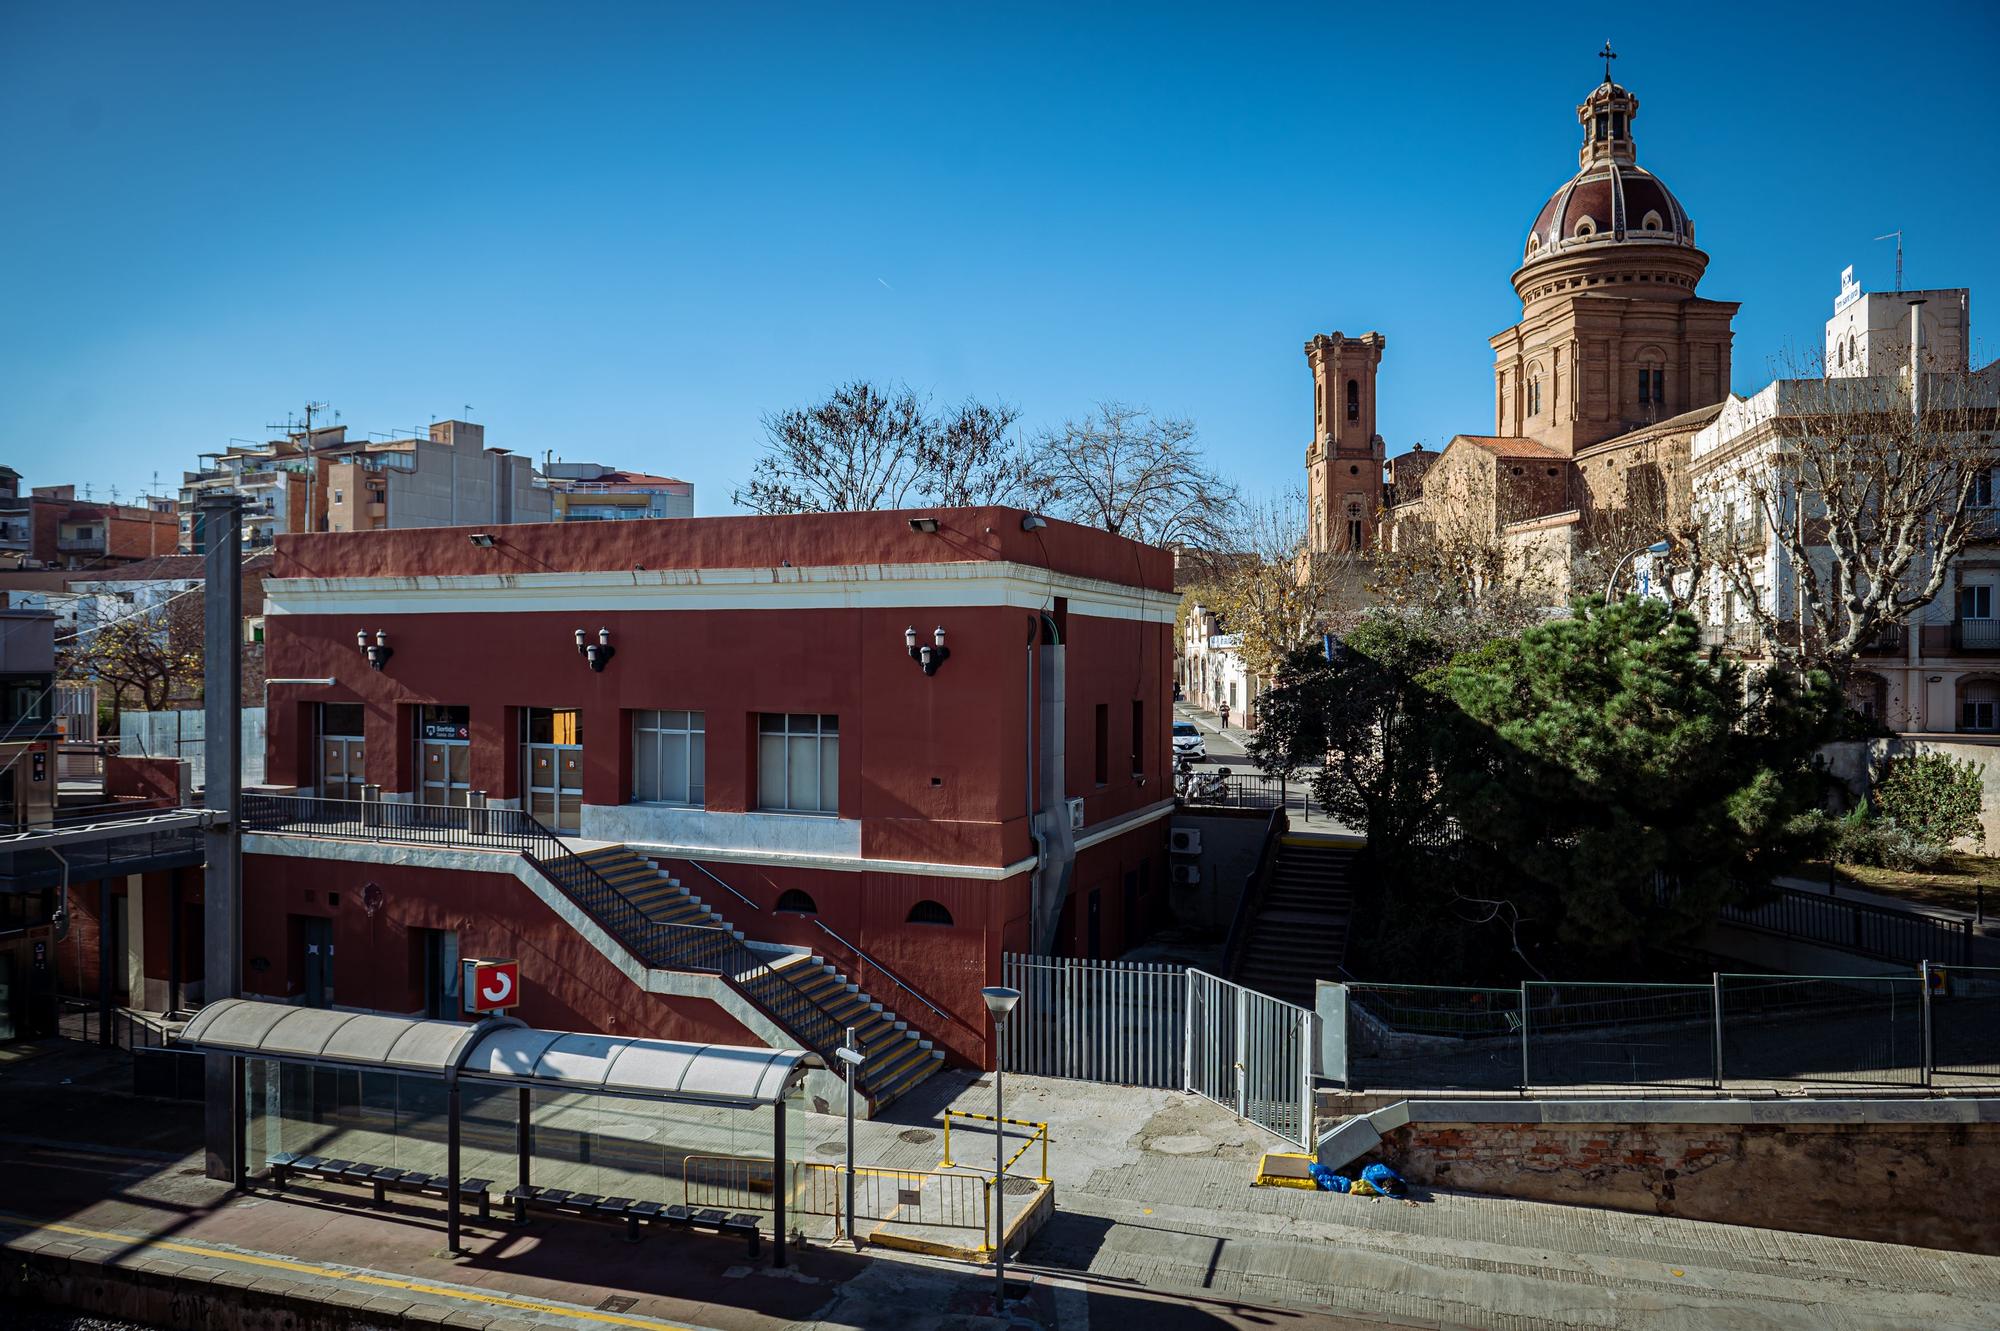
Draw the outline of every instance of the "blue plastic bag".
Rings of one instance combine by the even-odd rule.
[[[1365,1167],[1360,1175],[1362,1179],[1380,1193],[1393,1197],[1401,1197],[1407,1193],[1407,1184],[1394,1170],[1385,1164],[1375,1163]]]
[[[1309,1171],[1315,1184],[1320,1190],[1347,1193],[1352,1185],[1351,1180],[1322,1165],[1315,1164],[1310,1167]]]

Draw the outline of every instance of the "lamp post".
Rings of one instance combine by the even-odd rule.
[[[1004,1056],[1003,1039],[1005,1021],[1021,999],[1021,992],[1010,987],[990,986],[982,989],[982,997],[994,1020],[995,1038],[995,1107],[996,1171],[994,1183],[996,1298],[995,1311],[997,1315],[1005,1307],[1005,1257],[1004,1126],[1003,1081]]]
[[[1669,541],[1661,540],[1631,552],[1615,563],[1607,580],[1604,599],[1609,604],[1614,584],[1620,570],[1627,563],[1635,559],[1642,554],[1658,555],[1668,553],[1671,548]]]
[[[846,1232],[852,1247],[858,1251],[861,1245],[855,1221],[855,1084],[865,1057],[856,1039],[855,1028],[849,1025],[846,1029],[843,1045],[835,1050],[837,1059],[844,1065],[844,1079],[847,1083],[846,1104],[846,1155],[845,1214]]]

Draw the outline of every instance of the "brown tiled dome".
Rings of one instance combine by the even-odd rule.
[[[1536,217],[1524,247],[1523,264],[1586,248],[1631,244],[1695,247],[1692,220],[1663,182],[1636,163],[1632,127],[1638,112],[1638,99],[1625,88],[1607,80],[1592,91],[1576,112],[1585,135],[1580,154],[1581,170],[1547,201]]]
[[[1634,164],[1604,160],[1587,167],[1558,190],[1541,209],[1534,222],[1523,255],[1524,262],[1585,246],[1636,242],[1694,247],[1693,223],[1679,202],[1658,178]]]

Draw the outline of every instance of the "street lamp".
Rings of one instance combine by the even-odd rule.
[[[1640,549],[1632,551],[1615,563],[1607,580],[1604,598],[1608,605],[1610,600],[1613,586],[1620,570],[1625,564],[1642,554],[1660,555],[1670,552],[1671,546],[1667,540],[1660,540]]]
[[[847,1084],[846,1105],[846,1163],[845,1218],[850,1244],[858,1251],[861,1245],[855,1220],[855,1088],[865,1056],[859,1047],[854,1026],[846,1027],[844,1043],[835,1050],[836,1057],[844,1066],[844,1078]]]
[[[1009,987],[989,986],[981,989],[982,997],[993,1018],[995,1034],[995,1107],[996,1171],[994,1183],[995,1197],[995,1223],[996,1315],[1002,1311],[1005,1302],[1004,1137],[1003,1073],[1004,1061],[1004,1022],[1022,998],[1020,991]]]

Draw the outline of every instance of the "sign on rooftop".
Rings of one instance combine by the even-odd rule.
[[[1853,266],[1849,265],[1841,272],[1841,289],[1833,310],[1838,313],[1859,299],[1863,293],[1861,286],[1855,279]]]

